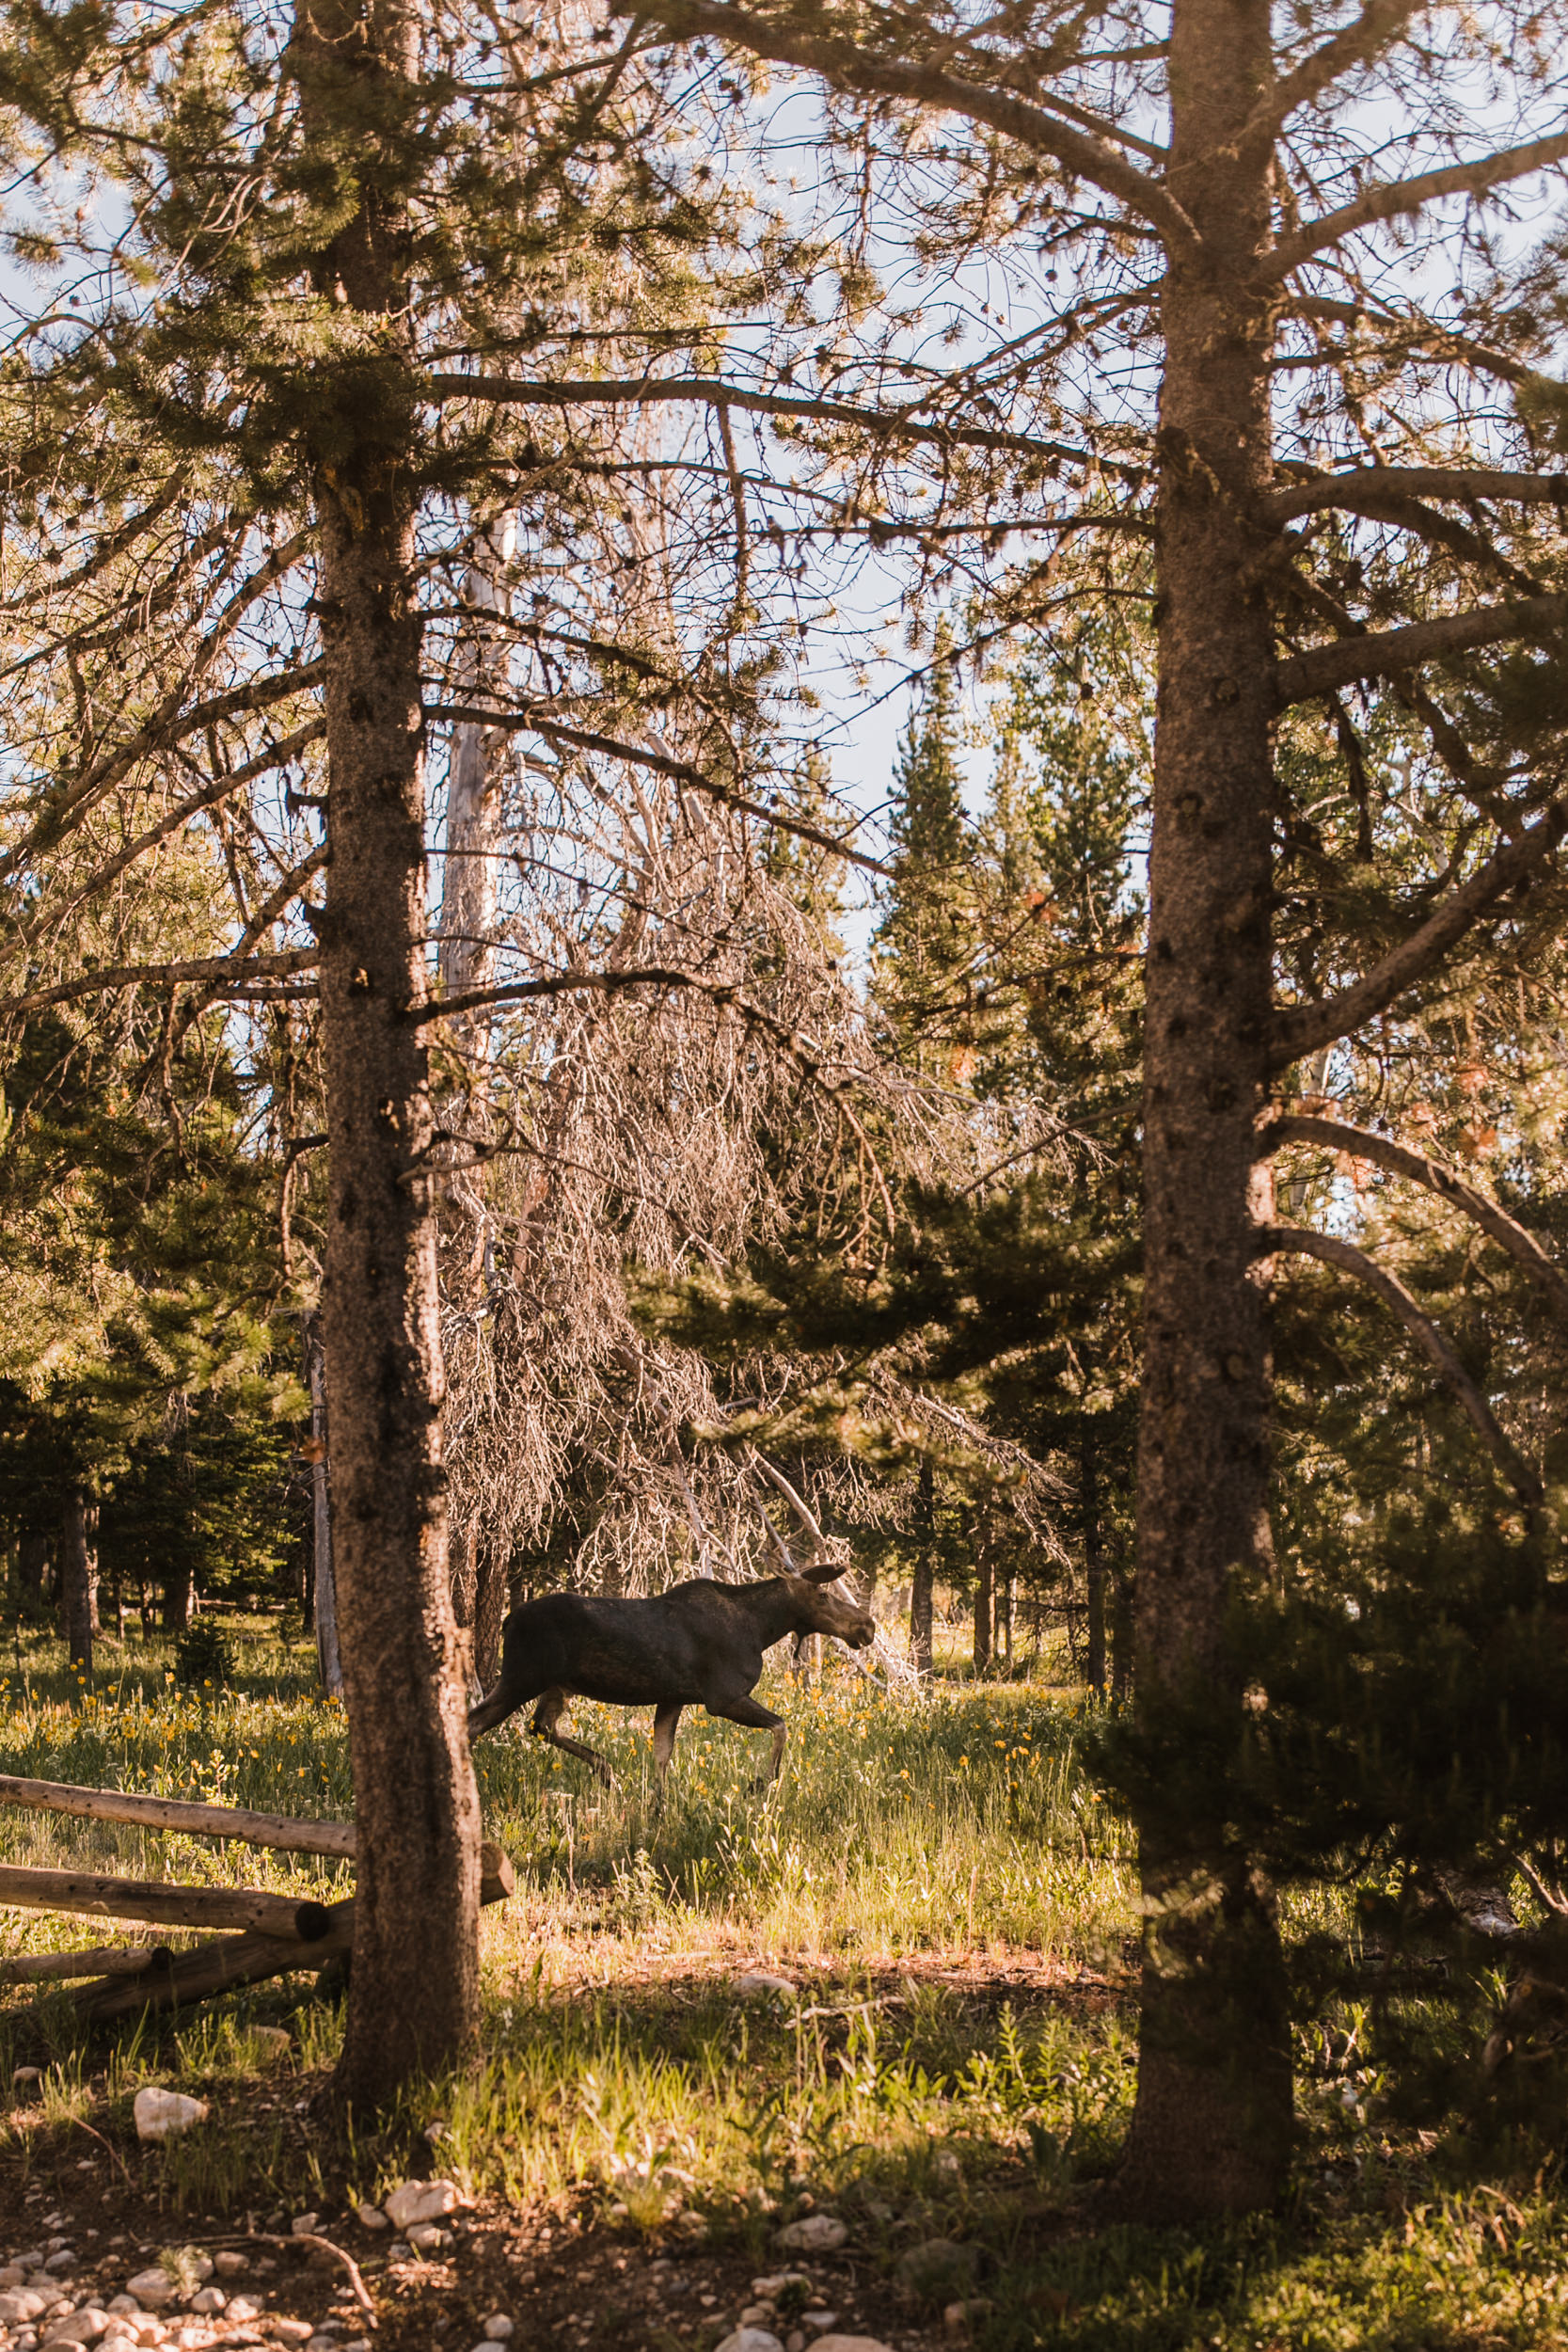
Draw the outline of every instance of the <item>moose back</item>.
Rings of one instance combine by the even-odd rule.
[[[607,1761],[593,1749],[560,1733],[558,1724],[572,1697],[582,1697],[619,1706],[653,1706],[655,1767],[662,1785],[681,1713],[688,1705],[702,1705],[710,1715],[773,1733],[771,1764],[763,1787],[778,1777],[786,1736],[784,1720],[751,1698],[768,1648],[789,1635],[828,1634],[860,1649],[876,1640],[875,1620],[852,1599],[827,1589],[843,1571],[829,1562],[740,1586],[693,1579],[652,1598],[622,1599],[558,1592],[520,1605],[506,1621],[499,1679],[468,1716],[470,1739],[494,1728],[523,1706],[537,1700],[531,1732],[591,1764],[607,1783],[612,1778]]]

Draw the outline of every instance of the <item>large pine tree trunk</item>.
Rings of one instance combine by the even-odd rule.
[[[310,1463],[311,1484],[311,1566],[309,1616],[315,1633],[322,1686],[330,1697],[342,1698],[344,1690],[338,1626],[330,1483],[330,1434],[325,1356],[319,1318],[313,1315],[307,1322],[305,1337],[306,1370],[311,1408]]]
[[[381,2105],[413,2075],[450,2064],[473,2038],[478,2010],[479,1807],[467,1740],[464,1676],[449,1583],[439,1419],[442,1389],[427,1052],[409,1014],[425,997],[424,755],[412,475],[413,398],[391,324],[403,298],[403,224],[393,178],[363,126],[401,120],[417,23],[407,8],[320,0],[295,27],[307,134],[325,145],[354,135],[362,206],[316,270],[323,291],[375,323],[362,364],[341,358],[322,383],[316,474],[331,856],[320,945],[321,1019],[327,1106],[329,1190],[322,1324],[332,1416],[335,1577],[359,1844],[350,2008],[335,2093],[358,2109]]]
[[[1267,151],[1248,154],[1238,135],[1273,86],[1268,0],[1176,0],[1171,34],[1172,145],[1168,185],[1204,238],[1202,257],[1172,252],[1162,295],[1167,354],[1160,432],[1159,600],[1160,675],[1151,854],[1145,1068],[1146,1314],[1139,1470],[1136,1706],[1146,1734],[1203,1723],[1241,1742],[1242,1676],[1226,1645],[1233,1582],[1266,1564],[1269,1372],[1265,1303],[1250,1245],[1255,1115],[1263,1097],[1271,996],[1271,631],[1252,506],[1268,474],[1269,305],[1250,275],[1269,229]],[[1283,1968],[1271,1896],[1214,1818],[1150,1801],[1139,1824],[1146,1912],[1138,2093],[1120,2181],[1126,2205],[1146,2214],[1195,2218],[1267,2204],[1281,2186],[1291,2139],[1291,2088]]]

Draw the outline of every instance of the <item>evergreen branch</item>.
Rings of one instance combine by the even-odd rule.
[[[1270,524],[1281,525],[1307,515],[1329,509],[1366,512],[1363,501],[1373,501],[1381,507],[1391,498],[1486,499],[1523,503],[1549,502],[1562,509],[1568,506],[1568,474],[1518,473],[1502,469],[1416,468],[1363,468],[1343,473],[1319,477],[1274,493],[1261,501],[1261,514]]]
[[[1487,1195],[1473,1187],[1455,1170],[1381,1134],[1329,1118],[1289,1112],[1271,1118],[1259,1135],[1260,1156],[1267,1156],[1289,1143],[1317,1144],[1352,1153],[1411,1180],[1462,1211],[1513,1257],[1548,1297],[1559,1315],[1568,1324],[1568,1279],[1534,1237]]]
[[[1354,201],[1304,226],[1295,236],[1283,240],[1267,258],[1268,275],[1280,278],[1326,248],[1363,229],[1386,220],[1413,215],[1429,203],[1453,194],[1479,195],[1506,181],[1528,176],[1568,157],[1568,133],[1559,133],[1464,164],[1444,167],[1366,191]]]
[[[1536,1509],[1544,1497],[1540,1476],[1513,1445],[1478,1386],[1469,1378],[1449,1340],[1423,1312],[1405,1286],[1361,1250],[1339,1238],[1299,1228],[1262,1225],[1258,1230],[1255,1247],[1259,1256],[1287,1253],[1308,1255],[1349,1274],[1373,1291],[1406,1327],[1453,1393],[1501,1471],[1528,1509]]]
[[[1298,654],[1278,664],[1275,671],[1275,707],[1281,709],[1363,678],[1392,675],[1425,662],[1515,638],[1545,635],[1568,624],[1568,595],[1543,594],[1410,625],[1391,631],[1353,637]]]
[[[1164,186],[1119,155],[1103,136],[1075,129],[1037,105],[916,62],[878,56],[841,35],[805,31],[798,24],[743,10],[725,0],[611,0],[614,12],[658,24],[671,36],[721,40],[766,59],[817,73],[834,87],[859,95],[900,100],[962,117],[1059,162],[1067,170],[1113,195],[1156,229],[1171,250],[1196,251],[1201,244],[1192,220]]]
[[[888,437],[947,447],[971,447],[1048,458],[1123,476],[1137,485],[1147,479],[1147,469],[1107,460],[1076,447],[999,428],[916,421],[911,407],[881,412],[848,402],[806,395],[759,391],[711,377],[657,377],[551,380],[519,380],[497,376],[436,371],[423,379],[425,392],[437,399],[470,399],[497,404],[543,406],[643,405],[681,402],[734,408],[759,415],[841,423]]]
[[[165,988],[189,984],[246,988],[252,983],[315,969],[318,952],[313,946],[237,961],[231,956],[177,961],[160,963],[105,967],[40,990],[0,999],[0,1019],[13,1019],[95,993],[105,993],[131,987]]]
[[[891,866],[849,847],[846,837],[837,836],[728,787],[687,762],[659,752],[541,716],[536,712],[504,713],[467,705],[428,706],[424,714],[429,721],[534,732],[571,746],[637,764],[670,777],[724,805],[828,850],[847,863],[883,878],[893,878]]]
[[[1276,1009],[1270,1043],[1269,1066],[1279,1068],[1346,1037],[1385,1010],[1429,972],[1501,896],[1529,877],[1535,867],[1557,848],[1568,828],[1568,802],[1552,802],[1535,825],[1502,848],[1388,956],[1334,998]]]

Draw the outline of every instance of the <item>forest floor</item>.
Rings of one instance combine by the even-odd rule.
[[[483,2056],[464,2074],[424,2086],[372,2135],[339,2136],[324,2102],[341,2015],[304,1975],[86,2044],[62,1996],[0,1993],[0,2261],[54,2251],[61,2302],[104,2301],[166,2249],[225,2252],[243,2316],[173,2311],[141,2332],[178,2352],[313,2339],[312,2352],[358,2344],[366,2317],[331,2256],[244,2243],[247,2232],[284,2237],[303,2212],[359,2264],[387,2352],[469,2352],[489,2314],[511,2317],[516,2352],[707,2352],[766,2298],[784,2337],[813,2309],[900,2352],[1069,2345],[1086,2352],[1338,2352],[1568,2346],[1568,2211],[1548,2134],[1492,2139],[1449,2101],[1409,2095],[1415,2041],[1427,2078],[1453,2074],[1484,2026],[1478,1994],[1384,2005],[1346,2000],[1301,2030],[1299,2163],[1279,2213],[1204,2233],[1104,2226],[1095,2211],[1132,2097],[1134,1884],[1128,1835],[1082,1766],[1083,1696],[1046,1681],[946,1682],[928,1699],[896,1701],[837,1668],[815,1691],[777,1678],[792,1734],[780,1788],[753,1796],[756,1739],[689,1717],[663,1815],[650,1807],[648,1725],[581,1707],[574,1727],[616,1762],[615,1790],[508,1727],[478,1749],[488,1831],[515,1858],[517,1894],[483,1917]],[[0,1771],[340,1818],[350,1813],[343,1718],[312,1693],[309,1653],[261,1619],[236,1632],[243,1668],[232,1689],[180,1690],[161,1642],[105,1647],[90,1694],[24,1640],[0,1693]],[[9,1810],[0,1813],[0,1858],[337,1895],[350,1873],[313,1860]],[[463,2194],[449,2243],[420,2259],[356,2216],[405,2179],[440,2177]],[[210,2121],[159,2148],[136,2142],[130,2105],[146,2082],[207,2099]],[[7,1913],[0,1939],[8,1953],[103,1940],[57,1915]],[[1350,1937],[1348,1900],[1292,1897],[1290,1931]],[[836,2250],[786,2252],[780,2230],[824,2213],[846,2227]],[[767,2299],[752,2282],[792,2269],[808,2284]],[[1378,2055],[1391,2024],[1405,2041],[1404,2073]]]

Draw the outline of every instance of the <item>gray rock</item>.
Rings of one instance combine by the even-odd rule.
[[[812,2214],[781,2229],[776,2241],[784,2249],[796,2252],[830,2252],[843,2246],[848,2234],[846,2224],[836,2217],[829,2214]]]
[[[909,2248],[897,2261],[895,2276],[899,2286],[908,2294],[929,2300],[958,2296],[971,2284],[981,2255],[978,2247],[938,2238]]]
[[[780,2337],[768,2330],[754,2327],[742,2326],[734,2330],[717,2348],[717,2352],[785,2352]]]
[[[143,2140],[162,2140],[207,2120],[210,2110],[207,2102],[158,2087],[147,2086],[136,2092],[133,2106],[134,2122],[138,2137]]]

